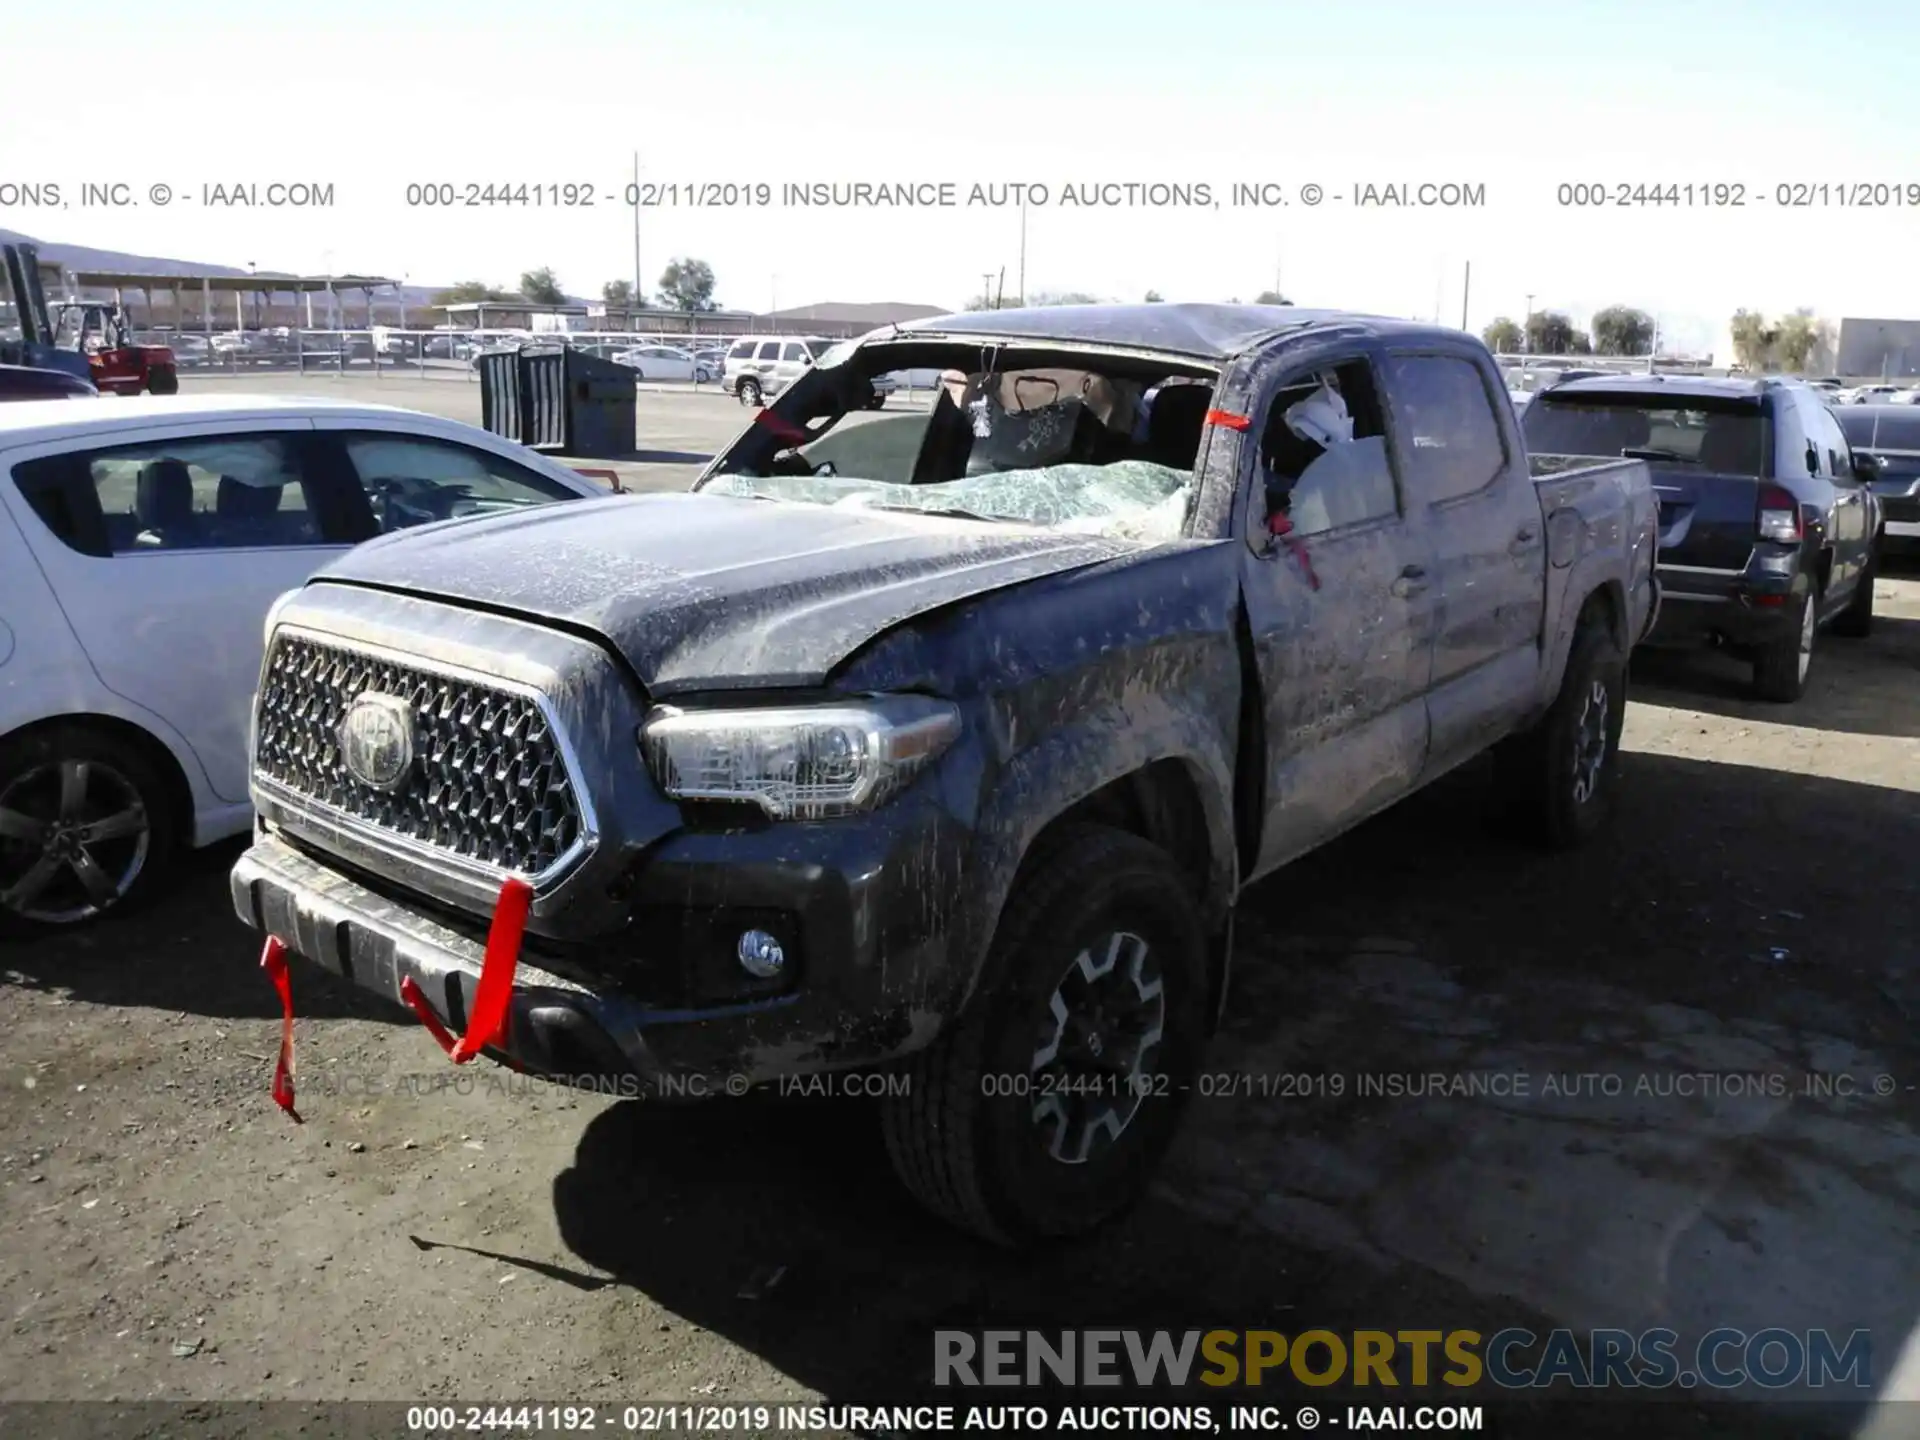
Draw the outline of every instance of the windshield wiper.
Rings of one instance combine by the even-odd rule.
[[[878,503],[870,502],[858,508],[925,515],[937,517],[966,519],[990,523],[1008,523],[1007,517],[985,514],[956,507],[927,507],[898,503]]]
[[[1636,459],[1673,463],[1700,464],[1697,457],[1684,455],[1672,450],[1652,447],[1628,447],[1620,451],[1623,457]]]

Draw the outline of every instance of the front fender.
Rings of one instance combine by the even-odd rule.
[[[953,954],[969,965],[962,1002],[968,1001],[979,982],[991,938],[1019,870],[1040,834],[1073,806],[1107,786],[1158,762],[1176,762],[1192,786],[1204,818],[1209,855],[1201,910],[1211,929],[1224,921],[1239,886],[1232,803],[1240,682],[1237,655],[1225,644],[1207,664],[1182,670],[1178,679],[1163,687],[1089,706],[1013,755],[995,776],[980,811],[966,885],[968,898],[956,915]]]

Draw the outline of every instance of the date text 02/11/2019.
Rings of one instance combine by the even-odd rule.
[[[1589,182],[1558,183],[1554,197],[1560,207],[1615,208],[1745,208],[1753,205],[1786,208],[1920,208],[1920,181],[1866,182],[1783,181],[1770,186],[1727,181],[1665,182]]]
[[[1487,202],[1485,182],[1396,180],[1352,181],[1332,189],[1313,181],[1294,185],[1268,180],[1237,180],[1223,188],[1207,181],[1078,181],[1055,185],[1033,182],[867,181],[643,181],[607,188],[588,182],[516,182],[424,181],[407,184],[403,201],[409,208],[589,208],[597,205],[659,209],[915,209],[1000,208],[1217,210],[1350,203],[1355,208],[1484,208]]]

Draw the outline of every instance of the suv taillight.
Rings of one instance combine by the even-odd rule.
[[[1798,543],[1803,537],[1801,514],[1798,503],[1791,493],[1777,486],[1762,486],[1760,491],[1757,527],[1760,539],[1785,543]]]

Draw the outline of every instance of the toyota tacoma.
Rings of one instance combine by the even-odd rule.
[[[293,953],[414,1009],[443,1036],[472,1016],[496,896],[517,883],[528,907],[496,1060],[567,1081],[614,1076],[650,1094],[712,1093],[837,1070],[885,1067],[884,1139],[904,1184],[939,1216],[1005,1244],[1085,1231],[1142,1193],[1229,994],[1234,904],[1246,886],[1488,750],[1503,812],[1548,845],[1578,844],[1608,813],[1632,649],[1656,613],[1656,504],[1641,460],[1530,462],[1490,354],[1472,337],[1430,325],[1285,307],[1149,305],[984,312],[887,328],[823,354],[681,494],[617,499],[420,528],[359,547],[274,606],[255,708],[256,839],[231,875],[237,912]],[[943,377],[929,411],[873,414],[871,378],[914,368]]]

